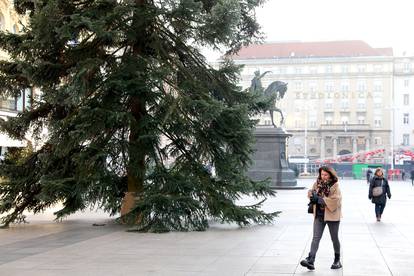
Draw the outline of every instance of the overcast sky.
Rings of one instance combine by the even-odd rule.
[[[363,40],[373,47],[377,48],[384,47],[393,47],[395,55],[401,55],[404,50],[410,55],[414,55],[414,1],[406,0],[284,0],[268,0],[263,7],[257,10],[257,18],[266,36],[266,40],[271,42],[280,41],[321,41],[344,40]],[[215,58],[210,52],[209,59]]]

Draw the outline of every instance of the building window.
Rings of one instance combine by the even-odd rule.
[[[302,143],[302,142],[301,138],[297,137],[296,137],[293,139],[294,145],[301,145]]]
[[[381,127],[381,118],[377,117],[374,119],[374,126],[377,127]]]
[[[333,68],[332,65],[326,65],[325,68],[325,73],[332,73],[333,72]]]
[[[362,98],[358,98],[357,101],[357,109],[361,110],[365,110],[366,108],[366,99]]]
[[[409,94],[404,94],[403,97],[403,104],[405,105],[409,105]]]
[[[32,101],[33,97],[33,93],[32,89],[29,88],[22,91],[19,97],[13,98],[12,97],[8,98],[1,98],[0,101],[0,108],[2,109],[6,109],[8,110],[21,112],[30,108],[31,106]]]
[[[374,81],[374,85],[373,90],[375,92],[379,92],[383,90],[383,85],[382,81]]]
[[[340,103],[341,109],[349,109],[349,99],[341,99]]]
[[[5,23],[4,18],[1,12],[0,14],[0,30],[3,30],[5,27]]]
[[[411,135],[407,134],[403,134],[403,146],[408,146],[410,143],[410,138],[409,136]]]
[[[316,109],[313,109],[308,111],[309,113],[310,118],[311,116],[311,120],[314,119],[312,120],[316,120],[317,114],[318,116],[318,111]],[[314,108],[314,105],[312,105],[312,108]]]
[[[296,81],[295,84],[295,90],[298,91],[298,90],[302,90],[302,82],[300,81]]]
[[[358,124],[365,124],[365,117],[363,116],[358,116]]]
[[[309,73],[314,74],[318,73],[318,68],[316,66],[312,66],[310,67],[309,68]]]
[[[325,99],[325,109],[330,110],[334,109],[333,108],[333,99]]]
[[[404,82],[404,87],[408,88],[409,86],[409,79],[405,79]]]
[[[381,137],[374,137],[374,144],[377,145],[381,145],[382,143]]]
[[[325,85],[325,91],[328,92],[333,92],[334,90],[334,83],[332,82],[326,82]]]
[[[342,82],[341,85],[341,92],[348,92],[349,90],[349,83],[347,82]]]
[[[404,113],[403,116],[403,124],[407,124],[405,125],[409,124],[409,113]]]
[[[348,73],[349,69],[349,66],[347,65],[342,65],[341,68],[342,73]]]
[[[279,67],[279,74],[286,74],[287,72],[287,68],[285,67]]]
[[[302,68],[300,67],[295,67],[294,70],[295,74],[302,74]]]
[[[325,124],[330,125],[331,125],[333,121],[332,117],[328,116],[326,117],[325,118]]]
[[[358,72],[362,73],[360,72],[366,72],[366,65],[364,64],[359,64],[358,66],[358,70],[357,68]]]
[[[380,97],[375,97],[375,95],[373,100],[374,104],[374,108],[377,108],[374,110],[379,110],[380,107],[381,109],[382,105],[382,98]]]
[[[377,99],[380,101],[382,101],[382,93],[380,92],[373,92],[373,96],[374,100]]]
[[[404,63],[404,71],[406,72],[410,72],[411,70],[411,64],[409,63]]]
[[[358,92],[362,92],[366,91],[367,87],[366,82],[364,81],[359,81],[357,84],[357,90]]]
[[[381,64],[377,64],[375,65],[374,66],[374,72],[382,72],[383,70],[383,66]]]
[[[316,82],[313,82],[309,83],[309,88],[310,92],[316,92],[317,90],[317,84]]]
[[[271,125],[271,120],[265,120],[264,123],[266,125]]]
[[[0,109],[4,109],[9,110],[16,111],[17,109],[16,99],[12,98],[1,98],[0,101]]]
[[[347,116],[342,116],[341,119],[341,123],[344,125],[348,125],[349,123],[349,117]]]
[[[316,128],[317,127],[317,123],[316,120],[311,120],[310,123],[310,127],[312,128]]]

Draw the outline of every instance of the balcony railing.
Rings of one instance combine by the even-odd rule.
[[[354,131],[359,130],[357,131],[366,130],[370,130],[371,128],[372,127],[368,124],[321,124],[320,126],[320,130],[337,131]]]

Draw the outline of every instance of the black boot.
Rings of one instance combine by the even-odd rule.
[[[335,257],[334,262],[331,267],[331,269],[337,269],[342,268],[342,265],[340,261],[340,255],[339,253],[335,253]]]
[[[315,269],[314,264],[315,257],[310,255],[299,263],[301,264],[301,265],[308,268],[309,270],[313,270]]]

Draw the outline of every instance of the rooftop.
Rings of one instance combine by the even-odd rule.
[[[350,57],[373,56],[393,56],[393,48],[374,48],[365,42],[360,40],[351,40],[349,41],[338,41],[316,42],[280,42],[276,43],[254,44],[242,48],[232,59],[259,59],[282,58],[293,58],[316,57]]]

